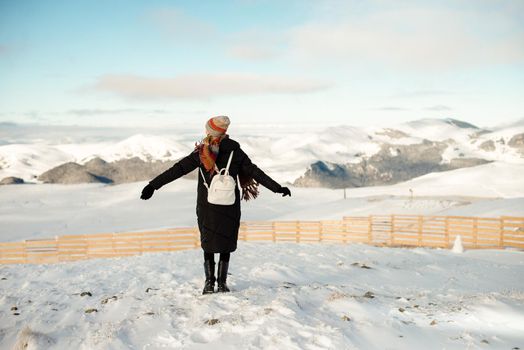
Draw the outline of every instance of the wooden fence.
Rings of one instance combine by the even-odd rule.
[[[341,220],[323,221],[285,221],[273,222],[259,221],[241,222],[239,239],[245,241],[300,242],[319,242],[362,243],[385,246],[437,247],[446,248],[452,245],[456,237],[460,234],[464,246],[469,249],[490,248],[506,248],[510,247],[524,249],[524,217],[515,217],[503,216],[495,218],[444,216],[396,215],[378,216],[373,215],[361,217],[345,217]],[[128,256],[151,252],[173,251],[196,248],[200,245],[198,228],[178,228],[158,231],[72,235],[65,235],[52,238],[0,243],[0,264],[25,263],[48,263],[106,257]]]

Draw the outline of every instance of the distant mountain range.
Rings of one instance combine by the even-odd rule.
[[[524,163],[524,121],[488,130],[463,121],[452,119],[423,119],[388,127],[360,127],[342,126],[298,131],[298,128],[278,129],[268,127],[255,133],[249,127],[237,129],[232,137],[241,143],[242,147],[256,164],[280,182],[288,182],[298,186],[340,188],[394,184],[427,174],[494,162]],[[15,137],[0,139],[0,179],[7,184],[20,182],[51,183],[79,183],[96,182],[116,184],[150,179],[174,164],[177,160],[191,152],[199,135],[193,129],[185,133],[169,130],[151,135],[135,134],[115,142],[116,131],[107,131],[113,137],[96,137],[92,130],[75,130],[76,139],[69,139],[55,130],[53,137],[28,139],[28,133],[17,129],[17,124],[5,126],[18,132]]]
[[[376,154],[363,156],[358,161],[339,163],[327,162],[320,160],[312,164],[303,175],[294,181],[295,186],[340,188],[349,187],[359,187],[394,184],[433,172],[439,172],[474,166],[496,161],[524,162],[524,128],[514,126],[500,130],[488,130],[479,128],[469,123],[453,119],[442,120],[421,120],[399,125],[399,129],[384,129],[368,133],[367,137],[371,140],[378,135],[391,137],[390,141],[381,140],[376,142],[380,147]],[[421,142],[405,144],[406,140],[411,140],[415,137],[422,138]]]
[[[408,145],[382,144],[380,151],[370,157],[363,157],[360,162],[341,164],[318,161],[312,164],[303,176],[294,181],[294,185],[305,187],[328,187],[332,188],[361,187],[380,185],[388,185],[406,181],[430,173],[456,169],[484,164],[491,161],[480,158],[453,158],[448,162],[442,163],[443,153],[449,145],[445,142],[434,142],[425,140],[421,143]]]

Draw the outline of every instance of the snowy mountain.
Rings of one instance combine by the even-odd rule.
[[[292,182],[299,186],[348,187],[396,183],[436,171],[443,171],[497,161],[520,164],[524,162],[524,122],[489,130],[480,128],[468,123],[452,119],[424,119],[386,127],[358,127],[344,126],[302,129],[296,127],[278,128],[271,126],[239,126],[230,129],[231,137],[239,141],[254,162],[280,182]],[[65,176],[78,182],[86,178],[96,181],[97,177],[107,177],[105,173],[93,173],[85,178],[85,165],[90,161],[97,158],[112,165],[121,174],[128,174],[131,170],[126,162],[117,161],[134,159],[133,164],[140,161],[156,170],[151,164],[160,161],[167,166],[192,151],[196,141],[202,136],[197,128],[153,130],[139,133],[132,129],[110,130],[65,127],[64,131],[71,132],[69,137],[60,136],[56,130],[48,134],[37,127],[30,129],[15,125],[2,126],[5,132],[0,131],[0,180],[9,176],[19,177],[29,182],[69,182],[55,174],[63,172],[65,163],[77,163],[69,166],[83,176]],[[141,176],[123,175],[109,182],[145,180],[152,175],[148,173]],[[60,166],[52,175],[40,176],[45,172]]]
[[[76,167],[80,167],[96,159],[100,159],[109,163],[125,160],[133,159],[147,163],[158,161],[163,162],[174,161],[189,153],[192,148],[190,144],[177,141],[166,137],[156,136],[148,136],[137,134],[118,142],[74,143],[63,143],[53,144],[51,140],[42,141],[30,144],[11,144],[0,146],[0,178],[14,176],[22,178],[26,181],[39,182],[45,182],[45,178],[38,180],[39,176],[53,168],[70,164],[76,164]],[[93,174],[98,177],[104,174]],[[155,171],[159,167],[152,166]],[[83,181],[73,181],[74,184]],[[122,173],[125,167],[122,165]],[[141,180],[141,178],[133,181]]]

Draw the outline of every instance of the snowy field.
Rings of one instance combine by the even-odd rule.
[[[291,188],[292,196],[284,198],[263,188],[260,197],[253,201],[242,203],[242,220],[340,220],[342,216],[380,214],[427,214],[496,217],[501,215],[524,216],[524,165],[495,162],[481,166],[425,175],[397,185],[347,189],[347,200],[343,199],[343,191],[320,188]],[[150,200],[144,201],[139,199],[142,188],[148,182],[140,182],[117,185],[90,184],[70,185],[55,185],[47,184],[0,186],[0,218],[0,241],[16,241],[24,239],[50,237],[57,235],[133,231],[174,227],[196,227],[196,180],[179,179],[158,190]],[[409,189],[413,190],[414,198],[410,198]]]
[[[361,349],[524,349],[524,255],[520,251],[471,250],[458,255],[448,250],[380,248],[357,244],[350,245],[241,242],[237,251],[232,255],[229,282],[232,293],[201,296],[204,279],[201,251],[195,250],[120,258],[36,266],[24,265],[0,266],[0,349],[12,349],[16,342],[28,341],[28,349]]]

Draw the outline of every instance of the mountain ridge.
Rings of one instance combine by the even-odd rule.
[[[256,133],[248,128],[230,129],[233,138],[241,143],[242,147],[255,163],[279,181],[308,184],[304,180],[314,165],[322,164],[354,171],[365,163],[368,168],[362,172],[370,177],[364,183],[374,183],[382,177],[386,183],[395,177],[395,160],[403,160],[396,154],[399,149],[414,156],[418,152],[437,152],[440,156],[432,158],[431,165],[426,168],[443,170],[495,161],[518,163],[524,162],[524,124],[513,124],[505,128],[480,128],[470,123],[452,118],[430,119],[426,118],[382,127],[334,126],[316,129],[257,129]],[[115,130],[96,129],[96,133],[104,131],[109,136],[105,139],[97,134],[82,134],[81,130],[72,138],[62,136],[57,140],[54,135],[46,139],[39,138],[31,143],[16,143],[17,139],[8,141],[0,140],[0,179],[11,176],[22,178],[26,182],[45,182],[38,178],[45,173],[68,162],[72,162],[82,166],[94,159],[98,158],[110,164],[114,168],[120,166],[120,170],[113,169],[114,180],[102,171],[95,175],[111,178],[110,183],[142,180],[147,172],[141,171],[142,176],[123,175],[133,169],[132,161],[116,163],[121,160],[140,159],[142,167],[160,170],[152,164],[158,161],[172,163],[191,152],[200,135],[192,129],[175,131],[165,130],[154,135],[138,133],[123,138],[114,136]],[[419,161],[411,162],[401,162],[411,175],[397,176],[401,181],[421,174]],[[316,184],[328,187],[333,185],[328,181]],[[370,164],[381,171],[373,173]],[[55,182],[60,177],[57,170],[54,176]],[[24,135],[19,135],[18,139],[27,141]]]

